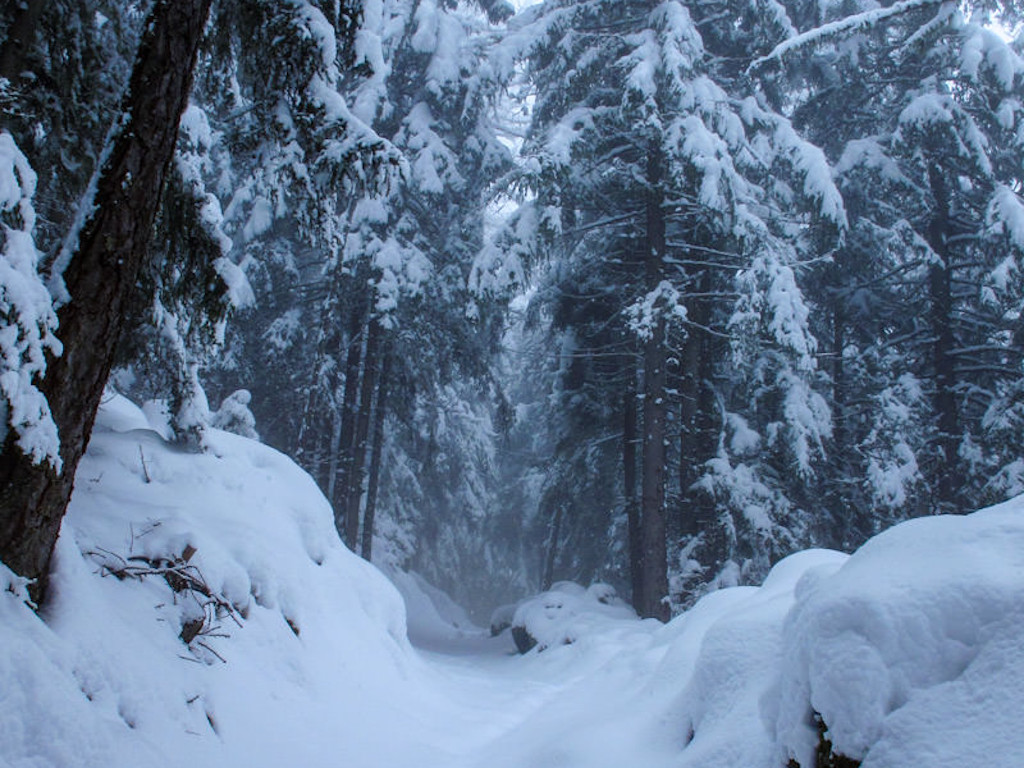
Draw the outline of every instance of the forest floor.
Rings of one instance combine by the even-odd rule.
[[[798,552],[776,564],[762,585],[717,590],[669,623],[581,613],[565,591],[538,596],[526,622],[545,647],[518,655],[507,633],[491,639],[442,594],[411,573],[383,574],[340,544],[330,507],[310,477],[284,456],[251,440],[211,430],[204,454],[187,453],[165,442],[138,408],[116,396],[107,401],[76,479],[75,495],[56,550],[49,600],[38,614],[26,603],[25,583],[0,564],[0,768],[235,768],[779,768],[792,758],[811,766],[820,736],[813,713],[828,723],[831,741],[868,768],[904,768],[925,762],[932,768],[1020,768],[1024,763],[1024,602],[1024,498],[963,517],[937,517],[906,522],[872,539],[852,556],[824,550]]]
[[[442,640],[434,639],[417,651],[427,664],[427,675],[435,691],[452,704],[445,721],[436,723],[437,748],[449,755],[451,768],[543,768],[559,766],[605,766],[640,765],[651,768],[670,765],[673,757],[678,758],[678,745],[672,750],[671,728],[667,722],[662,739],[646,743],[621,710],[649,680],[635,662],[610,648],[575,650],[568,646],[542,654],[519,656],[507,632],[498,638],[469,635]],[[634,723],[650,726],[649,713],[639,714]],[[648,675],[656,665],[657,655],[648,659]]]

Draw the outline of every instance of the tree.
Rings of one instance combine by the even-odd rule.
[[[36,580],[33,595],[37,600],[44,595],[47,570],[59,527],[70,497],[75,470],[86,447],[120,333],[125,308],[147,247],[177,135],[178,121],[186,105],[199,47],[211,0],[162,1],[156,3],[146,27],[123,106],[123,115],[111,138],[109,153],[100,169],[87,216],[75,238],[76,246],[62,276],[70,300],[58,311],[61,356],[50,359],[39,389],[45,395],[60,437],[59,457],[43,459],[23,450],[14,433],[8,432],[0,457],[0,558],[18,574]]]
[[[982,498],[994,502],[1010,492],[1020,441],[1007,442],[1004,427],[1016,421],[1015,391],[1020,378],[1022,352],[1016,308],[1021,300],[1019,223],[1021,210],[1020,99],[1022,64],[1019,53],[990,26],[996,19],[1012,27],[1018,19],[1016,7],[973,4],[970,18],[947,4],[896,2],[883,7],[845,6],[823,17],[794,14],[803,28],[765,57],[763,67],[785,67],[787,81],[804,84],[788,99],[797,124],[828,151],[852,216],[846,245],[816,279],[814,291],[831,310],[829,324],[818,332],[831,356],[837,456],[845,457],[828,482],[839,543],[850,547],[897,519],[922,513],[967,511]]]
[[[844,225],[842,203],[830,180],[823,156],[796,135],[787,121],[750,95],[724,90],[688,10],[674,2],[596,3],[562,2],[528,12],[512,40],[520,45],[537,92],[523,181],[535,195],[510,226],[509,241],[532,240],[555,261],[553,295],[601,296],[606,303],[595,323],[614,332],[595,338],[602,346],[572,351],[580,357],[614,355],[621,367],[594,383],[601,388],[636,378],[640,410],[640,539],[643,543],[642,581],[633,587],[641,614],[665,618],[668,614],[668,542],[681,536],[698,583],[728,583],[735,559],[754,562],[753,570],[765,571],[792,507],[777,479],[780,465],[791,464],[807,477],[828,426],[815,385],[814,349],[794,269],[807,244],[786,220],[793,217],[816,232],[815,218],[837,229]],[[762,434],[776,461],[752,463],[734,454],[728,432],[740,422]],[[769,503],[754,509],[739,497],[764,485]],[[605,422],[608,434],[617,434],[623,421],[620,397],[614,396],[614,417]],[[748,528],[739,541],[726,535],[746,519]],[[676,476],[677,518],[668,514]],[[678,451],[669,450],[675,432],[682,441]],[[734,413],[761,414],[761,423]],[[736,338],[734,345],[715,343],[715,338]],[[697,492],[706,495],[700,505],[689,500]],[[576,338],[590,336],[575,323]],[[679,473],[668,473],[672,461],[679,462]],[[815,415],[808,424],[802,406]]]

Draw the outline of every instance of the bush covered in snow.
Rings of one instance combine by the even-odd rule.
[[[1024,653],[1024,501],[1019,499],[966,516],[941,516],[908,521],[871,539],[835,572],[810,573],[796,585],[795,604],[785,621],[777,732],[780,761],[793,759],[806,768],[812,767],[819,736],[814,719],[820,718],[834,754],[863,762],[864,768],[897,768],[920,764],[935,768],[1024,765]]]
[[[572,644],[583,634],[599,631],[611,621],[635,621],[637,616],[634,610],[617,595],[613,587],[603,583],[595,583],[586,588],[569,580],[554,583],[551,589],[519,603],[512,617],[511,630],[518,650],[523,654],[535,647],[540,651],[552,646]]]

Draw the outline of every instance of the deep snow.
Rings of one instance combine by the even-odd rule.
[[[865,768],[901,768],[910,765],[1019,768],[1024,755],[1024,501],[1018,500],[969,516],[915,520],[879,535],[851,557],[823,550],[798,553],[777,565],[762,587],[722,589],[667,625],[633,619],[628,612],[560,615],[557,638],[545,651],[516,656],[507,632],[495,639],[470,624],[464,612],[414,574],[391,574],[398,591],[382,574],[347,551],[334,534],[330,508],[311,480],[284,456],[251,440],[211,430],[205,455],[183,453],[164,442],[135,405],[113,395],[103,407],[58,546],[51,600],[40,618],[24,604],[23,584],[4,568],[0,579],[0,767],[272,766],[402,768],[684,767],[782,768],[791,757],[813,766],[814,712],[824,717],[836,748],[864,761]],[[161,574],[121,579],[130,569],[169,565],[199,576],[230,611],[210,619],[189,646],[179,636],[185,624],[203,617],[204,594],[175,591]]]

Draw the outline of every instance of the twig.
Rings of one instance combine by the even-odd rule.
[[[150,484],[152,480],[150,475],[148,469],[144,455],[143,449],[141,444],[139,444],[139,452],[143,473],[144,479],[146,484]]]

